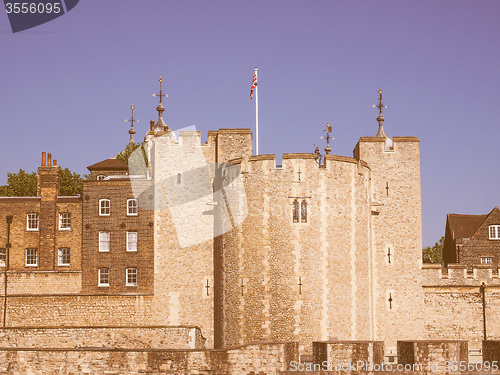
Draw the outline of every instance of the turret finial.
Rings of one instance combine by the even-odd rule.
[[[168,131],[169,129],[167,125],[165,123],[163,119],[163,113],[165,109],[165,108],[162,103],[162,98],[164,97],[168,97],[168,95],[163,93],[162,88],[162,84],[163,80],[161,76],[159,80],[160,85],[160,89],[158,94],[153,94],[153,97],[159,97],[159,104],[156,109],[157,109],[158,113],[158,120],[155,126],[155,130],[158,131]]]
[[[379,101],[378,105],[373,105],[373,107],[377,107],[379,111],[379,116],[378,114],[377,120],[379,124],[379,128],[377,133],[374,137],[385,138],[386,142],[385,146],[387,150],[393,150],[393,141],[385,132],[383,128],[383,123],[385,119],[383,115],[382,114],[382,110],[387,108],[387,106],[382,103],[382,91],[380,88],[378,92],[379,96]]]

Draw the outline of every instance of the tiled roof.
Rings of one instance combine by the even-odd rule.
[[[119,160],[114,158],[110,158],[100,162],[87,167],[90,171],[97,170],[128,170],[128,165]]]
[[[481,215],[472,215],[452,214],[448,214],[448,218],[447,218],[449,226],[454,238],[469,238],[476,232],[479,227],[484,221],[489,214]]]

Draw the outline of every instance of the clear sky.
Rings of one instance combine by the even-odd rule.
[[[382,89],[386,106],[384,127],[389,136],[417,136],[421,142],[421,169],[424,245],[431,245],[443,235],[447,213],[485,214],[500,203],[499,91],[500,87],[500,2],[492,0],[474,1],[326,1],[266,0],[262,1],[202,0],[82,0],[75,8],[62,17],[33,29],[12,35],[5,11],[0,11],[0,184],[6,184],[6,171],[35,170],[39,165],[42,151],[51,152],[61,165],[81,174],[87,173],[86,166],[115,155],[128,144],[128,124],[123,120],[129,117],[131,104],[135,104],[137,139],[141,139],[151,119],[155,119],[157,101],[151,94],[158,91],[158,77],[162,76],[167,94],[165,122],[174,129],[196,124],[204,139],[208,130],[232,127],[254,128],[254,104],[248,100],[254,65],[259,68],[259,111],[260,153],[280,154],[291,152],[313,152],[313,143],[324,145],[319,138],[327,121],[333,124],[333,154],[350,156],[360,136],[373,136],[377,131],[376,112],[377,90]]]

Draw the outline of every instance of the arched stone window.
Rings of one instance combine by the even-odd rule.
[[[182,182],[182,178],[181,173],[178,173],[177,176],[177,183],[179,186]]]
[[[298,200],[295,200],[293,203],[293,221],[294,223],[298,223],[299,221],[299,204]]]
[[[303,200],[301,204],[301,221],[302,223],[306,223],[307,221],[307,204],[305,200]]]

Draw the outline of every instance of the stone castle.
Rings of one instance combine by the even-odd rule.
[[[326,154],[284,154],[279,166],[274,155],[252,155],[252,132],[247,129],[222,129],[208,132],[208,141],[202,145],[200,132],[191,130],[175,132],[163,121],[164,108],[160,98],[157,121],[152,121],[145,137],[145,147],[133,152],[128,165],[111,158],[88,167],[91,173],[80,197],[59,196],[59,169],[51,154],[43,154],[38,173],[37,197],[0,197],[0,282],[3,329],[0,333],[0,352],[8,371],[26,371],[26,361],[69,373],[76,371],[102,373],[102,369],[118,368],[115,373],[191,373],[284,373],[295,370],[290,364],[363,359],[376,363],[413,363],[440,360],[478,361],[495,358],[500,331],[496,309],[500,307],[498,268],[488,263],[471,267],[451,263],[446,266],[422,264],[422,242],[419,140],[415,137],[389,137],[384,130],[380,91],[378,131],[374,137],[360,137],[351,157]],[[500,225],[500,213],[490,219]],[[131,127],[131,144],[136,131]]]

